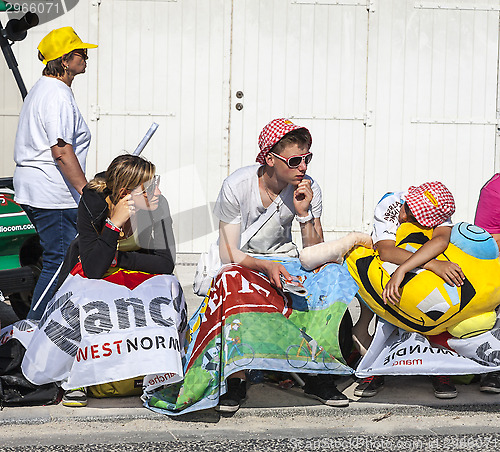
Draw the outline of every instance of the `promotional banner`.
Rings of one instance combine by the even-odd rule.
[[[5,327],[0,330],[0,345],[4,344],[9,340],[14,338],[18,340],[26,349],[30,343],[34,333],[37,323],[36,321],[26,320],[20,320],[12,324]]]
[[[183,384],[174,384],[156,392],[147,390],[143,396],[146,406],[155,411],[173,415],[217,406],[219,396],[225,393],[225,380],[232,374],[241,370],[255,369],[310,373],[350,374],[354,371],[347,366],[342,355],[339,328],[348,304],[357,292],[357,287],[345,268],[337,264],[328,264],[310,272],[303,270],[298,259],[286,258],[279,260],[291,274],[297,277],[307,292],[306,296],[280,292],[271,285],[267,277],[238,265],[225,266],[216,278],[209,293],[191,320],[189,326],[190,343],[186,354],[185,379]]]
[[[183,376],[182,363],[187,315],[185,299],[178,280],[172,275],[155,275],[120,269],[102,280],[85,279],[78,264],[53,297],[33,334],[33,338],[27,349],[22,365],[23,374],[33,383],[39,385],[51,382],[61,382],[64,390],[121,380],[149,374],[174,374],[180,381]]]
[[[470,338],[459,339],[452,336],[448,333],[427,337],[415,332],[408,332],[393,325],[379,318],[374,338],[366,354],[360,363],[356,371],[356,376],[364,378],[373,375],[446,375],[477,374],[500,370],[500,320],[497,316],[497,322],[492,330]]]

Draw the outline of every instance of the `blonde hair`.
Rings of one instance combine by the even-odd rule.
[[[112,161],[105,173],[104,178],[100,177],[96,177],[88,183],[88,188],[101,192],[108,191],[110,200],[114,205],[119,201],[122,189],[128,190],[132,190],[153,178],[155,174],[155,165],[142,157],[126,154],[117,157]]]

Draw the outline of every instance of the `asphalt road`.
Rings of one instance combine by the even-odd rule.
[[[29,416],[9,416],[9,407],[0,413],[0,452],[15,451],[154,451],[158,450],[193,451],[324,451],[328,450],[359,451],[500,451],[500,414],[496,405],[470,406],[418,406],[378,404],[371,403],[366,406],[354,403],[347,409],[328,408],[322,405],[292,406],[285,408],[242,408],[233,416],[221,416],[212,410],[171,418],[143,409],[108,410],[104,408],[79,409],[57,408],[24,409]],[[278,389],[257,385],[253,390],[271,394]]]
[[[284,438],[278,439],[267,439],[236,441],[232,440],[211,441],[188,441],[150,442],[107,444],[101,444],[45,446],[6,448],[0,448],[2,452],[15,452],[48,451],[61,452],[84,451],[92,452],[103,451],[115,452],[171,451],[182,452],[186,451],[227,452],[268,451],[367,451],[423,451],[427,452],[444,451],[472,451],[497,452],[499,448],[500,435],[453,435],[432,439],[419,436],[341,437],[316,437],[304,439],[292,440]]]

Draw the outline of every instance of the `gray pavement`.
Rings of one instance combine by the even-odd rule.
[[[0,450],[15,446],[43,444],[87,444],[93,439],[110,444],[119,437],[121,443],[151,440],[152,434],[157,441],[218,440],[229,437],[243,442],[253,437],[263,441],[269,438],[276,439],[276,450],[337,450],[335,444],[323,442],[338,436],[344,439],[366,437],[412,439],[452,438],[459,446],[452,448],[441,442],[438,447],[427,442],[420,448],[405,448],[410,450],[500,450],[500,438],[497,434],[500,426],[500,395],[481,394],[478,384],[458,385],[459,397],[449,400],[439,400],[434,397],[431,384],[427,377],[387,377],[384,389],[374,397],[361,400],[352,394],[356,385],[352,378],[342,378],[337,385],[352,400],[348,408],[332,408],[305,397],[299,387],[283,390],[272,384],[261,383],[250,386],[247,400],[235,415],[221,418],[213,409],[172,418],[157,414],[142,407],[139,398],[90,399],[87,408],[68,408],[61,405],[36,407],[8,407],[0,411]],[[195,268],[196,256],[180,254],[176,271],[187,298],[189,313],[193,313],[201,300],[192,293],[191,284]],[[6,302],[0,302],[0,316],[3,325],[16,319]],[[479,449],[460,446],[458,435],[483,446]],[[353,448],[349,450],[396,450],[392,448]],[[241,450],[267,450],[247,448]]]

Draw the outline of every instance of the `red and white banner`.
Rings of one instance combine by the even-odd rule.
[[[23,374],[33,383],[39,385],[51,382],[61,382],[64,390],[126,379],[148,374],[167,374],[177,376],[172,380],[183,380],[182,360],[187,320],[187,310],[184,295],[177,279],[170,275],[156,275],[120,270],[103,280],[87,279],[77,272],[72,272],[49,303],[28,347],[22,365]]]

